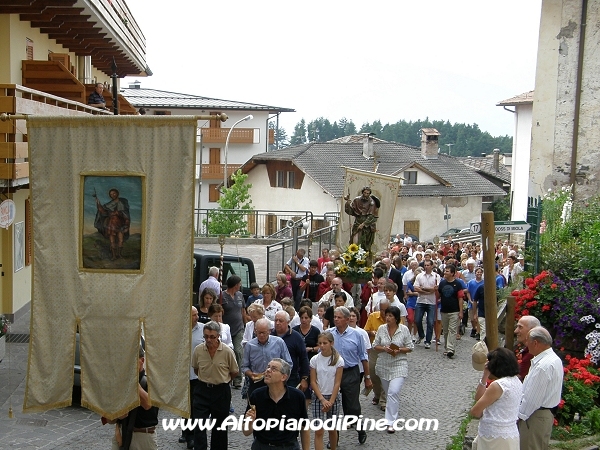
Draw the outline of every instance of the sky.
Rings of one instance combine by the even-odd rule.
[[[379,120],[384,124],[405,120],[431,119],[476,124],[493,135],[514,135],[514,116],[495,104],[503,100],[534,89],[536,58],[542,0],[429,0],[409,1],[405,0],[343,1],[337,0],[273,1],[125,0],[146,38],[147,63],[154,75],[140,79],[142,87],[295,109],[296,113],[281,113],[280,124],[291,137],[295,125],[303,118],[308,122],[322,116],[333,122],[345,116],[359,127],[364,123]],[[121,86],[126,86],[136,77],[125,79]]]

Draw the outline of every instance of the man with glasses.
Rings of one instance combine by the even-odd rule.
[[[283,450],[299,450],[298,435],[300,433],[303,450],[308,450],[310,446],[310,430],[305,427],[301,430],[290,430],[286,427],[277,426],[267,430],[263,427],[260,431],[253,429],[253,424],[256,419],[261,419],[266,422],[270,419],[276,419],[288,421],[293,420],[308,419],[304,394],[299,390],[286,384],[291,372],[291,367],[288,362],[278,358],[274,358],[268,362],[264,376],[265,387],[255,390],[249,397],[250,409],[245,413],[250,419],[248,427],[243,430],[244,436],[254,435],[254,440],[250,450],[271,450],[275,448]]]
[[[237,375],[239,371],[234,352],[219,340],[221,327],[218,322],[211,321],[204,325],[203,332],[204,342],[195,348],[192,360],[192,365],[199,381],[194,393],[193,407],[193,417],[202,420],[210,418],[217,420],[211,434],[211,450],[226,450],[228,446],[227,430],[220,429],[222,423],[229,414],[231,399],[231,389],[229,384]],[[207,435],[204,427],[197,427],[194,431],[194,450],[207,450]]]
[[[256,337],[248,341],[244,349],[242,368],[242,372],[250,378],[251,382],[247,394],[249,399],[253,391],[261,387],[265,387],[264,378],[266,367],[271,359],[278,358],[285,360],[292,367],[292,360],[286,344],[283,339],[277,336],[271,335],[271,326],[268,319],[262,318],[255,322],[254,330]]]
[[[424,263],[425,272],[418,274],[413,285],[418,295],[415,311],[415,320],[419,336],[416,344],[420,344],[424,338],[425,340],[424,348],[429,349],[431,346],[431,340],[433,332],[434,323],[436,316],[436,291],[441,278],[438,274],[433,272],[433,265],[432,260]],[[423,331],[423,314],[427,314],[427,326],[426,333]]]
[[[334,295],[340,292],[344,292],[346,296],[346,307],[348,308],[354,306],[354,301],[352,295],[347,292],[343,290],[342,286],[343,282],[341,278],[336,277],[331,280],[331,290],[325,293],[320,299],[318,303],[319,305],[325,301],[329,302],[330,306],[334,304]]]

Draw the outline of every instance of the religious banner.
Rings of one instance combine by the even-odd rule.
[[[364,250],[370,252],[374,255],[388,248],[400,184],[400,178],[383,174],[345,167],[345,176],[344,197],[341,202],[340,220],[338,226],[338,248],[345,249],[349,244],[354,243],[361,246]]]
[[[153,405],[184,416],[189,412],[190,316],[192,281],[194,178],[197,120],[191,117],[95,116],[77,117],[31,117],[27,123],[30,153],[33,262],[30,345],[24,412],[33,412],[68,406],[71,402],[76,348],[80,354],[82,405],[112,420],[139,405],[138,388],[138,356],[140,345],[144,342],[149,397]]]

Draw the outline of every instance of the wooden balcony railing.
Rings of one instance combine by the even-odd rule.
[[[225,143],[230,128],[201,128],[203,143]],[[250,128],[234,128],[230,137],[229,143],[247,143],[251,144],[254,143],[254,129]]]
[[[0,113],[14,114],[63,115],[68,115],[72,116],[93,114],[98,115],[110,115],[110,113],[84,104],[44,92],[13,84],[0,84]],[[0,123],[0,186],[27,184],[29,173],[27,132],[27,122],[23,120],[8,120]]]
[[[224,164],[202,164],[201,169],[201,177],[204,179],[223,179],[224,171]],[[239,165],[235,164],[232,165],[228,164],[227,169],[228,175],[232,175],[232,174],[239,169]]]
[[[42,91],[77,102],[86,103],[87,99],[85,96],[85,87],[61,62],[57,61],[24,60],[22,63],[22,81],[23,85],[29,88]]]

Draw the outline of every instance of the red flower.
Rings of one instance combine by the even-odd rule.
[[[565,401],[564,399],[561,399],[558,405],[559,406],[557,407],[562,409],[564,407]]]
[[[523,308],[522,313],[524,316],[528,316],[529,315],[529,311],[526,309],[524,309]]]
[[[567,361],[570,361],[571,359],[571,355],[567,354],[565,357],[566,362]]]
[[[561,346],[560,351],[564,351],[564,347],[562,347]]]
[[[557,284],[556,283],[552,283],[551,285],[551,289],[555,289],[557,288]]]
[[[554,427],[555,426],[558,426],[558,422],[556,418],[555,418],[553,422]]]
[[[542,309],[543,312],[548,311],[551,309],[550,305],[544,305],[543,304]]]

